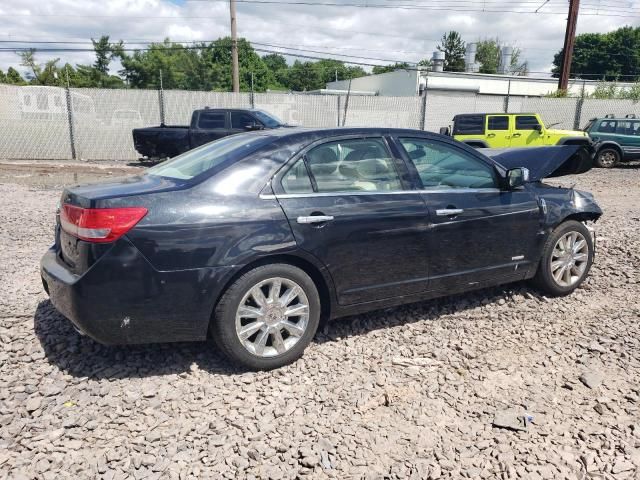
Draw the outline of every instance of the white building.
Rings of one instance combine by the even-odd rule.
[[[558,82],[557,78],[539,78],[524,76],[487,74],[460,72],[438,72],[414,69],[409,70],[396,70],[392,72],[351,79],[351,92],[357,91],[361,94],[388,96],[419,96],[426,86],[427,90],[456,91],[493,95],[534,96],[543,96],[556,91]],[[585,94],[592,93],[599,82],[588,80],[577,80],[569,83],[569,94],[579,96],[583,88]],[[349,88],[349,80],[327,82],[325,93],[336,90],[341,90],[346,92]],[[619,83],[622,88],[631,84]]]

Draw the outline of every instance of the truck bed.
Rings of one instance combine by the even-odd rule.
[[[159,126],[149,127],[133,129],[134,148],[144,157],[150,158],[158,158],[173,157],[190,149],[189,138],[189,125],[161,125]]]

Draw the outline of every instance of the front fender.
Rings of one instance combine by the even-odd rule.
[[[574,219],[580,221],[595,221],[599,219],[603,212],[591,193],[578,190],[552,187],[544,185],[538,192],[538,200],[541,208],[542,218],[542,223],[545,230],[549,232],[568,219]]]

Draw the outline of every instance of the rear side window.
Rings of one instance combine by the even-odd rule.
[[[617,125],[617,121],[605,120],[600,123],[600,124],[598,128],[598,131],[602,133],[615,133],[616,131]]]
[[[301,158],[289,169],[282,179],[281,183],[285,193],[312,193],[313,189],[306,165],[303,158]]]
[[[487,130],[509,130],[509,116],[488,116]]]
[[[254,117],[246,113],[242,112],[231,112],[231,127],[235,129],[244,129],[248,127],[258,123],[254,118]]]
[[[202,129],[221,129],[225,128],[225,112],[201,112],[199,118],[198,123],[198,127]]]
[[[639,136],[640,134],[640,121],[635,121],[631,122],[631,129],[629,133],[631,135]]]
[[[457,116],[454,120],[454,125],[453,134],[456,135],[473,134],[480,135],[484,133],[484,115],[464,115],[462,116]]]
[[[540,124],[535,116],[516,116],[516,130],[533,130],[537,128]]]
[[[402,186],[392,158],[382,140],[377,138],[367,139],[348,139],[325,143],[315,147],[306,154],[304,160],[310,174],[312,183],[316,192],[322,193],[326,192],[379,191],[387,191],[400,190]],[[299,160],[286,174],[282,182],[283,189],[291,193],[295,189],[301,189],[306,182],[300,179],[305,176]]]
[[[497,184],[494,169],[490,165],[455,147],[439,142],[416,138],[400,138],[399,140],[416,169],[424,188],[495,188]]]

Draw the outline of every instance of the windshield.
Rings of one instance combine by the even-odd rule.
[[[228,161],[236,161],[245,157],[270,141],[270,137],[253,133],[228,136],[194,149],[149,169],[147,174],[185,180],[189,180],[218,166]]]
[[[266,112],[259,110],[255,110],[253,113],[266,127],[271,128],[276,128],[285,124],[275,116],[271,114],[267,114]]]

